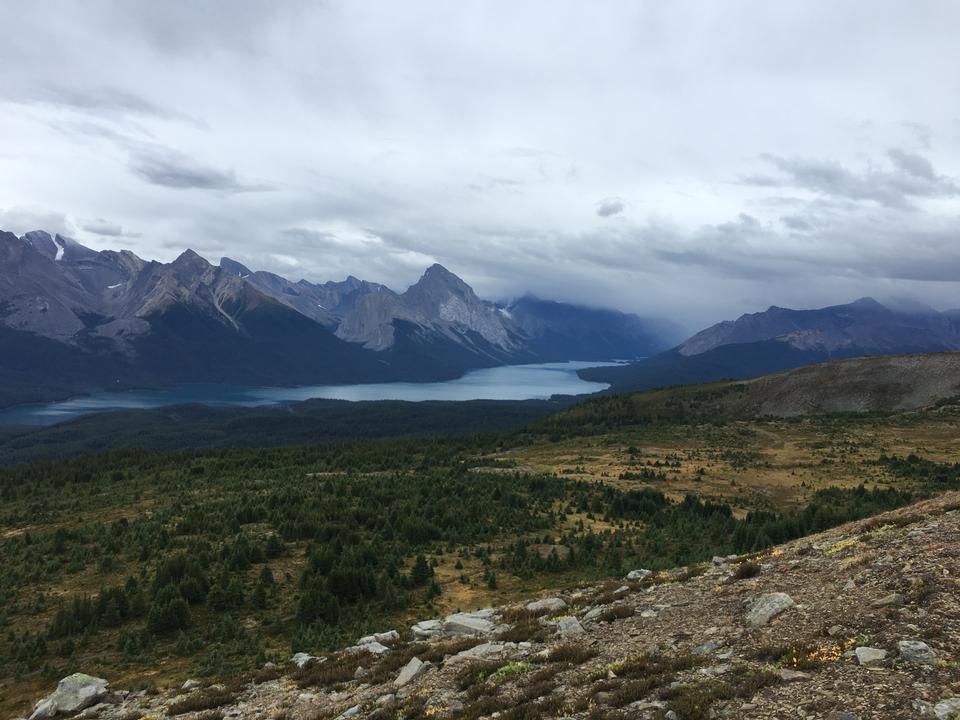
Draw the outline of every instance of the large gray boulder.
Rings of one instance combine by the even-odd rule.
[[[401,688],[408,684],[429,670],[431,666],[430,662],[423,662],[414,656],[401,670],[394,683],[397,688]]]
[[[444,619],[442,627],[444,636],[474,636],[491,634],[496,628],[496,624],[479,613],[456,613]]]
[[[567,607],[567,603],[561,598],[555,597],[551,597],[527,603],[525,607],[529,611],[537,613],[544,612],[555,612],[563,609]]]
[[[936,653],[926,643],[916,640],[902,640],[897,643],[898,650],[901,657],[906,661],[921,664],[931,664],[936,658]]]
[[[80,673],[76,673],[62,679],[59,683],[55,692],[37,704],[29,720],[43,720],[60,715],[65,716],[77,713],[107,698],[109,693],[107,680]]]
[[[779,592],[765,594],[759,597],[750,605],[746,617],[746,623],[752,627],[759,627],[767,624],[771,619],[795,605],[793,600],[788,594]]]

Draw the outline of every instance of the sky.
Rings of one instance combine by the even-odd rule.
[[[0,55],[0,229],[21,233],[35,228],[63,233],[97,249],[129,248],[145,258],[169,261],[189,246],[215,263],[223,255],[295,279],[322,281],[353,275],[403,289],[435,261],[458,273],[484,297],[505,299],[526,293],[671,319],[690,330],[770,306],[817,307],[870,295],[884,301],[917,300],[941,309],[960,306],[960,4],[952,0],[777,0],[574,2],[555,0],[372,1],[177,0],[133,3],[122,0],[2,0]]]

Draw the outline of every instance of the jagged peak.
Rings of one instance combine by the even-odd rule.
[[[185,266],[189,265],[206,267],[209,266],[208,261],[192,249],[189,248],[184,251],[173,261],[172,265],[177,266]]]
[[[220,261],[220,267],[230,273],[242,278],[252,274],[251,270],[243,264],[228,257],[222,257]]]

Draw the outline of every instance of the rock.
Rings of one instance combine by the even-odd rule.
[[[346,652],[352,653],[367,652],[377,655],[382,655],[387,653],[391,650],[374,639],[369,642],[352,646],[346,648]]]
[[[863,646],[855,648],[855,654],[860,665],[863,666],[876,666],[882,664],[886,659],[887,655],[887,651],[880,649]]]
[[[956,712],[960,712],[960,697],[952,697],[940,701],[934,705],[934,714],[938,720],[950,720]]]
[[[630,586],[624,585],[616,589],[613,593],[616,596],[621,596],[629,594],[631,590]]]
[[[60,715],[72,715],[97,703],[108,696],[108,681],[81,673],[76,673],[60,680],[54,693],[38,703],[30,717],[30,720],[42,720]]]
[[[446,617],[442,624],[442,632],[447,635],[452,636],[475,635],[484,635],[492,633],[496,628],[496,624],[477,613],[457,613]]]
[[[401,670],[394,682],[395,686],[399,688],[404,687],[427,671],[431,666],[429,662],[423,662],[414,656]]]
[[[714,639],[692,650],[692,653],[696,655],[703,655],[711,653],[724,645],[724,641],[720,639]]]
[[[357,645],[367,645],[375,643],[383,644],[399,640],[399,633],[393,630],[381,633],[376,633],[372,635],[362,637],[357,641]]]
[[[558,619],[558,629],[560,636],[564,639],[572,639],[584,635],[585,631],[578,620],[572,616],[563,616]]]
[[[904,597],[899,593],[892,593],[871,603],[871,607],[875,608],[892,607],[901,607],[904,603]]]
[[[354,705],[337,716],[337,720],[348,720],[346,719],[359,716],[361,709],[359,705]]]
[[[567,603],[563,599],[556,597],[551,597],[527,603],[525,607],[526,610],[537,613],[544,612],[553,612],[561,610],[567,607]]]
[[[292,656],[290,662],[302,669],[313,662],[317,661],[317,658],[306,653],[298,652]]]
[[[452,662],[463,660],[477,660],[496,659],[501,657],[510,651],[516,649],[516,645],[512,643],[492,642],[487,642],[462,651],[453,656],[450,660]]]
[[[196,689],[200,687],[200,682],[194,679],[187,679],[181,687],[181,691],[191,691]]]
[[[839,635],[843,632],[843,628],[839,625],[834,625],[827,629],[827,634],[831,637],[835,637]]]
[[[776,670],[776,674],[786,683],[809,680],[812,676],[807,673],[784,668]]]
[[[597,619],[601,616],[603,612],[603,608],[598,607],[590,609],[583,617],[583,620],[587,622],[593,621]]]
[[[396,694],[386,694],[381,696],[375,701],[375,705],[379,707],[390,707],[396,703]]]
[[[826,720],[859,720],[858,716],[851,712],[845,711],[833,711],[826,715]]]
[[[418,622],[410,628],[417,639],[426,639],[440,635],[443,631],[443,622],[439,620],[433,619]]]
[[[796,604],[788,594],[779,592],[762,595],[751,604],[746,616],[746,623],[752,627],[759,627],[765,625],[774,617]]]
[[[905,661],[910,662],[924,664],[931,664],[936,658],[936,654],[927,644],[921,641],[913,640],[902,640],[897,643],[898,652]]]
[[[629,581],[641,581],[643,580],[652,574],[652,571],[645,569],[637,569],[629,572],[625,578]]]

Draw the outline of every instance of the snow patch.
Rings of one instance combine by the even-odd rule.
[[[124,283],[118,283],[116,284],[107,286],[107,289],[115,289],[121,287],[121,285]]]
[[[65,250],[64,244],[63,244],[59,237],[55,239],[56,251],[55,261],[60,261],[63,257]]]

